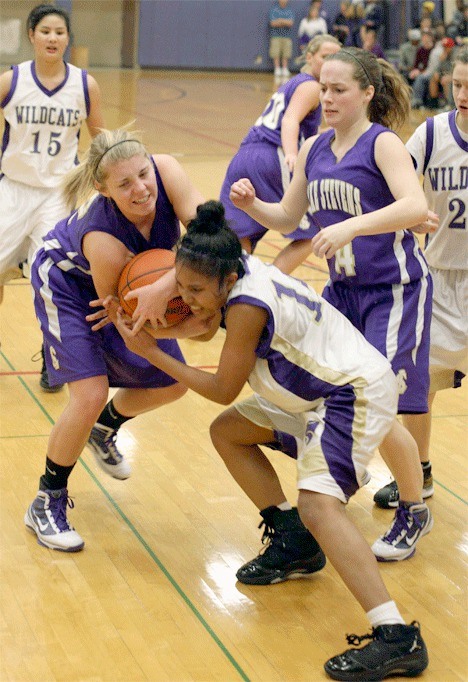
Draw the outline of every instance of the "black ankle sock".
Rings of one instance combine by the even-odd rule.
[[[128,417],[121,414],[117,411],[113,403],[113,400],[110,400],[103,410],[99,417],[97,421],[100,424],[114,430],[118,430],[122,424],[134,417]]]
[[[40,490],[45,490],[43,489],[58,490],[67,487],[67,483],[69,476],[75,465],[67,466],[62,466],[57,464],[48,458],[46,458],[45,474],[40,479]]]
[[[425,470],[430,469],[431,467],[431,462],[430,460],[426,460],[428,461],[421,462],[422,469]]]

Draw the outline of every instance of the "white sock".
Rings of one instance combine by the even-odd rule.
[[[372,609],[366,613],[372,627],[377,627],[381,625],[394,624],[406,624],[400,613],[394,601],[388,601]]]
[[[276,506],[282,511],[287,511],[292,509],[292,508],[291,504],[287,501],[284,502]]]

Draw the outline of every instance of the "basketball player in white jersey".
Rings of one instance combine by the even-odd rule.
[[[10,279],[21,277],[20,263],[27,259],[30,265],[34,253],[42,244],[42,238],[68,212],[61,194],[60,185],[62,178],[77,162],[78,143],[81,126],[85,119],[90,133],[93,137],[104,124],[100,102],[100,91],[95,79],[85,71],[65,62],[63,58],[70,39],[70,22],[68,14],[61,8],[50,4],[40,4],[30,12],[27,22],[28,36],[34,50],[34,59],[13,66],[0,76],[0,103],[5,119],[1,151],[0,176],[0,303],[3,298],[3,285]],[[40,383],[44,390],[51,391],[44,365]]]
[[[452,84],[455,110],[439,114],[427,120],[419,126],[406,145],[412,156],[417,172],[424,177],[424,188],[429,208],[439,216],[440,226],[435,233],[427,236],[425,252],[434,283],[433,308],[431,327],[429,412],[422,414],[408,414],[403,417],[404,423],[417,442],[424,476],[423,498],[433,495],[433,485],[429,451],[431,424],[431,407],[437,391],[453,387],[457,388],[468,371],[468,142],[468,47],[464,46],[455,56],[452,78]],[[393,481],[375,494],[374,499],[377,505],[384,508],[398,507],[399,493],[397,482]]]

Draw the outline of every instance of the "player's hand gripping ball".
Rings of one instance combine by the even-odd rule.
[[[123,269],[119,279],[118,288],[118,294],[120,305],[128,315],[132,316],[137,304],[137,299],[125,300],[126,293],[153,283],[174,267],[175,255],[172,251],[164,249],[150,249],[134,256]],[[190,307],[183,301],[182,297],[178,296],[169,301],[166,309],[165,318],[169,326],[179,323],[191,313]]]

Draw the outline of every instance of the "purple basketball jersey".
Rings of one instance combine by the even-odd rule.
[[[312,146],[307,158],[305,168],[308,184],[309,211],[318,228],[323,228],[350,218],[374,211],[393,203],[395,200],[375,161],[374,152],[376,137],[389,129],[374,123],[338,163],[330,146],[335,132],[330,129],[318,137]],[[418,280],[427,274],[427,265],[413,232],[401,230],[393,233],[356,237],[352,242],[341,249],[328,262],[332,281],[348,281],[356,285],[393,284]]]

